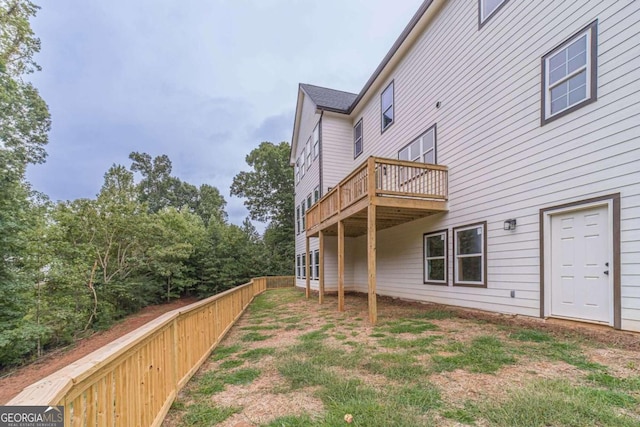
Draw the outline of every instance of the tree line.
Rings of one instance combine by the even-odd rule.
[[[239,226],[228,222],[225,199],[216,187],[206,184],[195,186],[172,175],[172,162],[166,154],[154,157],[146,153],[131,152],[129,166],[115,164],[105,173],[103,185],[95,198],[53,202],[46,195],[33,191],[25,176],[27,165],[44,163],[51,120],[47,105],[25,76],[40,69],[32,58],[41,45],[28,24],[39,8],[29,0],[0,0],[0,369],[39,355],[46,349],[65,345],[92,331],[109,327],[115,321],[146,306],[188,295],[205,297],[246,282],[252,277],[264,275],[288,275],[293,273],[293,173],[288,164],[289,144],[264,142],[246,157],[250,171],[241,172],[234,178],[230,194],[244,198],[250,216]],[[259,234],[250,220],[268,222],[265,233]]]

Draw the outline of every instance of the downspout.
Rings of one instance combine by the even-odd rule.
[[[322,198],[323,194],[323,150],[322,127],[322,121],[324,110],[321,110],[320,114],[320,118],[318,123],[319,131],[319,183],[320,191],[319,198]]]

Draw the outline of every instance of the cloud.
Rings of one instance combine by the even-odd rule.
[[[290,141],[295,112],[291,110],[281,114],[270,116],[265,119],[252,133],[252,140],[261,141],[259,142],[266,141],[277,143],[284,141]]]
[[[53,121],[47,164],[30,167],[28,177],[35,187],[56,199],[92,197],[99,191],[104,173],[114,162],[129,166],[128,153],[141,150],[152,155],[166,154],[172,159],[175,175],[195,185],[206,183],[217,186],[227,200],[230,220],[239,224],[248,214],[241,200],[230,197],[229,190],[233,177],[242,170],[248,170],[244,157],[264,140],[277,142],[290,139],[298,82],[305,82],[358,92],[422,0],[405,0],[389,9],[382,0],[329,0],[313,2],[292,0],[194,0],[187,2],[168,0],[115,0],[108,2],[56,0],[55,4],[46,1],[32,24],[42,42],[42,51],[36,58],[44,70],[30,77],[50,107]]]

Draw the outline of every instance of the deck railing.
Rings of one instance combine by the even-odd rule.
[[[295,278],[291,276],[255,278],[250,282],[188,306],[169,312],[42,380],[31,385],[7,404],[12,405],[64,405],[66,426],[159,426],[178,392],[189,380],[248,306],[255,296],[269,289],[295,286]]]
[[[308,230],[346,209],[367,196],[412,198],[417,199],[447,200],[448,194],[448,170],[446,166],[374,157],[370,157],[344,179],[313,206],[307,212],[306,224]],[[375,194],[370,194],[369,185],[369,178],[374,176],[375,188]]]

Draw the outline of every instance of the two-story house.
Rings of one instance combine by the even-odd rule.
[[[426,0],[359,93],[349,93],[300,83],[290,156],[295,172],[297,286],[318,290],[321,303],[325,291],[338,291],[339,309],[343,310],[345,290],[369,293],[370,321],[376,321],[376,294],[526,316],[564,318],[607,325],[619,329],[640,331],[640,2],[631,0],[604,1]]]

